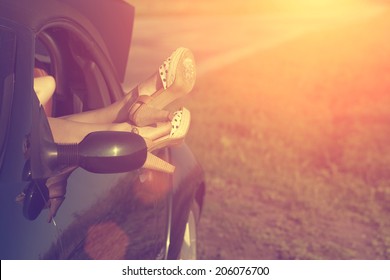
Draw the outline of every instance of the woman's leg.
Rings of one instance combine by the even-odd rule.
[[[51,76],[43,76],[39,77],[35,77],[34,80],[34,85],[33,85],[35,93],[36,93],[38,98],[40,102],[44,108],[47,115],[51,116],[52,101],[52,97],[55,90],[56,84],[54,78]]]
[[[141,83],[121,100],[111,105],[101,109],[64,117],[70,120],[90,123],[125,122],[129,121],[139,126],[144,126],[159,122],[169,121],[173,119],[173,113],[163,110],[171,103],[190,92],[194,86],[196,75],[194,58],[192,52],[185,48],[178,48],[166,59],[155,73],[147,79]]]
[[[138,96],[150,96],[156,91],[159,86],[158,78],[155,74],[149,78],[141,83],[134,89],[127,94],[120,100],[106,107],[94,110],[66,116],[60,118],[78,122],[91,123],[118,123],[131,121],[129,114],[132,107],[136,101]],[[170,112],[163,110],[159,110],[153,114],[153,116],[157,122],[163,122],[171,120],[173,116]]]
[[[87,123],[77,122],[69,120],[56,118],[48,118],[49,123],[54,139],[55,143],[78,143],[82,141],[86,135],[92,132],[97,131],[121,131],[136,132],[141,136],[148,139],[153,140],[168,134],[169,134],[173,125],[169,122],[161,124],[157,127],[148,126],[146,127],[137,127],[133,126],[128,123],[105,123],[101,124],[95,123]]]
[[[133,90],[122,99],[106,107],[99,109],[66,116],[62,117],[62,119],[66,119],[71,121],[89,123],[96,123],[100,124],[109,123],[117,123],[129,121],[129,112],[131,107],[134,103],[139,95],[150,96],[156,89],[157,77],[154,75],[140,84],[137,88]],[[51,105],[52,97],[56,87],[55,79],[51,76],[47,75],[34,78],[34,90],[36,93],[40,102],[44,108],[47,115],[51,116]],[[168,121],[172,118],[169,112],[161,110],[156,116],[156,120],[161,122]]]

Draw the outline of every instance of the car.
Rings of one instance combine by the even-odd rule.
[[[203,169],[186,143],[160,149],[155,154],[176,166],[175,173],[170,174],[141,168],[146,158],[146,144],[139,135],[128,132],[98,132],[90,134],[81,142],[70,147],[54,141],[47,118],[33,90],[34,69],[37,65],[55,78],[57,85],[53,101],[53,118],[104,107],[122,98],[125,93],[121,84],[124,80],[131,40],[135,9],[125,1],[93,0],[34,0],[0,0],[0,208],[0,259],[196,259],[197,228],[206,190]],[[66,196],[54,219],[49,219],[47,181],[60,178],[57,183],[66,187]],[[120,155],[113,153],[114,147],[120,147]]]

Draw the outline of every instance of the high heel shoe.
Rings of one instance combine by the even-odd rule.
[[[176,167],[153,154],[149,152],[148,151],[146,160],[143,166],[143,168],[172,174],[174,172],[175,168]]]
[[[151,152],[161,148],[179,144],[183,142],[186,135],[189,129],[190,123],[190,111],[183,107],[180,111],[175,112],[173,120],[171,122],[172,127],[169,133],[156,139],[150,139],[144,137],[147,147],[148,152],[146,160],[143,167],[149,169],[160,171],[167,173],[173,173],[175,169],[174,166],[151,153]]]
[[[185,48],[178,48],[170,57],[165,60],[163,64],[159,68],[158,73],[156,73],[161,81],[161,86],[151,95],[139,95],[134,103],[129,110],[129,118],[136,126],[144,126],[156,123],[156,118],[159,113],[161,117],[162,109],[163,109],[181,97],[189,93],[192,89],[195,83],[196,75],[194,56],[190,50]],[[168,111],[163,112],[168,117]]]
[[[173,121],[172,119],[171,124],[171,129],[169,134],[162,136],[152,140],[147,138],[144,138],[146,142],[149,151],[153,151],[161,148],[178,144],[182,143],[189,129],[191,118],[190,112],[187,108],[182,108],[182,109],[174,113]]]

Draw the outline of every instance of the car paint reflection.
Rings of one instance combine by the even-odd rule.
[[[168,230],[168,220],[170,197],[170,177],[166,174],[150,171],[132,172],[121,174],[98,175],[89,173],[78,168],[69,178],[67,196],[55,220],[61,229],[61,238],[51,248],[43,258],[52,259],[152,259],[165,257],[166,237]]]

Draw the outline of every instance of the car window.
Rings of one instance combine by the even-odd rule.
[[[56,88],[53,98],[53,112],[52,116],[57,117],[105,107],[111,103],[110,94],[109,90],[102,72],[93,56],[78,35],[64,28],[52,27],[42,31],[38,34],[35,49],[35,67],[43,70],[48,74],[55,78]]]
[[[16,37],[14,32],[6,28],[0,27],[0,95],[0,169],[1,167],[3,158],[5,150],[6,135],[9,124],[8,123],[10,115],[13,91],[14,89],[14,69],[15,61],[16,41]]]

